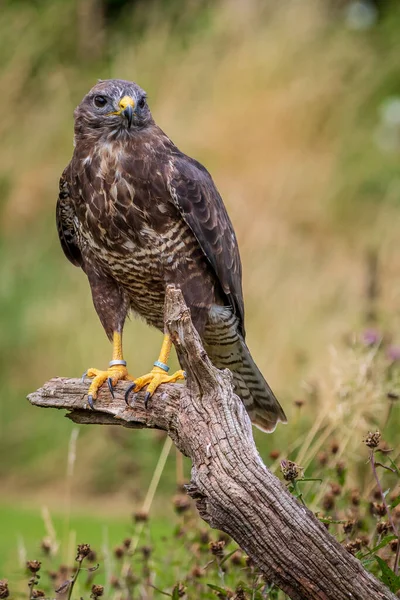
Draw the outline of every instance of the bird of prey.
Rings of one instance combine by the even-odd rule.
[[[285,414],[252,358],[245,341],[244,312],[241,264],[236,237],[221,197],[208,171],[198,162],[182,153],[156,124],[151,114],[145,93],[136,83],[122,80],[100,80],[83,99],[75,111],[74,148],[72,159],[62,174],[56,212],[59,237],[65,255],[73,264],[82,268],[88,278],[96,311],[108,337],[113,343],[113,354],[107,370],[89,369],[85,374],[93,379],[88,391],[88,403],[93,408],[100,387],[107,381],[111,394],[118,380],[133,380],[128,389],[136,392],[147,385],[146,402],[160,384],[185,379],[183,369],[169,376],[167,364],[172,342],[165,334],[159,358],[149,373],[135,379],[128,374],[122,350],[122,333],[126,316],[131,310],[164,333],[164,301],[166,286],[170,283],[180,287],[194,323],[210,359],[217,368],[227,368],[232,372],[236,392],[244,403],[253,423],[264,431],[273,431],[278,421],[286,422]]]

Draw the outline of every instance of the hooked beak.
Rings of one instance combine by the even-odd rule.
[[[128,129],[130,129],[132,123],[133,117],[133,111],[134,113],[132,106],[128,105],[123,111],[122,113],[125,117],[127,119]]]
[[[120,112],[119,114],[123,114],[126,119],[127,119],[128,128],[130,128],[132,123],[134,110],[135,106],[135,102],[133,98],[129,96],[125,96],[120,100],[119,104]]]

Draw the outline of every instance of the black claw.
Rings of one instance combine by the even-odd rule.
[[[183,371],[183,375],[185,379],[187,379],[187,375],[186,371]]]
[[[144,400],[144,404],[147,411],[148,405],[148,403],[150,399],[151,395],[151,393],[150,392],[146,392]]]
[[[92,395],[88,395],[88,403],[91,409],[94,410],[93,396]]]
[[[81,378],[81,382],[84,383],[85,381],[85,377],[86,379],[87,373],[88,371],[86,370],[83,374]]]
[[[125,395],[125,401],[128,406],[130,406],[129,403],[129,395],[132,390],[137,386],[135,385],[137,384],[133,383],[126,388]]]
[[[115,399],[114,389],[113,386],[111,377],[108,377],[107,381],[108,387],[113,399]]]

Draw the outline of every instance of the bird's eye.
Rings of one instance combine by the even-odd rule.
[[[103,96],[99,95],[96,95],[93,101],[96,107],[100,108],[104,107],[107,103],[107,99]]]
[[[142,109],[146,104],[146,98],[147,97],[143,96],[139,99],[138,103],[138,107]]]

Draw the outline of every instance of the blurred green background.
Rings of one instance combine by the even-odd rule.
[[[58,242],[54,216],[59,177],[72,153],[73,109],[98,78],[123,78],[137,81],[146,90],[155,120],[184,152],[200,160],[210,170],[225,201],[238,236],[243,262],[248,341],[256,360],[286,410],[290,421],[270,436],[255,434],[261,455],[270,463],[269,452],[276,448],[286,456],[311,459],[323,443],[317,435],[341,435],[343,452],[357,458],[357,445],[372,418],[385,410],[385,394],[373,392],[373,404],[360,388],[357,405],[336,402],[339,387],[363,371],[346,344],[353,333],[372,325],[391,334],[393,343],[399,343],[400,269],[399,238],[400,196],[400,5],[395,2],[235,0],[218,1],[2,0],[0,19],[0,487],[1,548],[18,548],[18,535],[30,537],[23,520],[26,509],[38,515],[45,504],[57,517],[70,501],[73,514],[92,514],[112,528],[109,511],[126,520],[143,500],[163,443],[163,437],[147,431],[131,432],[118,429],[79,428],[73,478],[67,478],[68,445],[74,426],[59,413],[32,408],[24,397],[54,375],[77,377],[90,366],[102,368],[108,364],[111,350],[94,310],[86,277],[64,258]],[[136,320],[127,324],[125,353],[132,374],[147,372],[159,349],[160,335]],[[163,495],[175,490],[175,455],[171,452],[155,503],[155,514],[162,514]],[[355,459],[354,476],[364,470]],[[295,400],[305,400],[301,415]],[[308,434],[317,417],[318,426]]]

